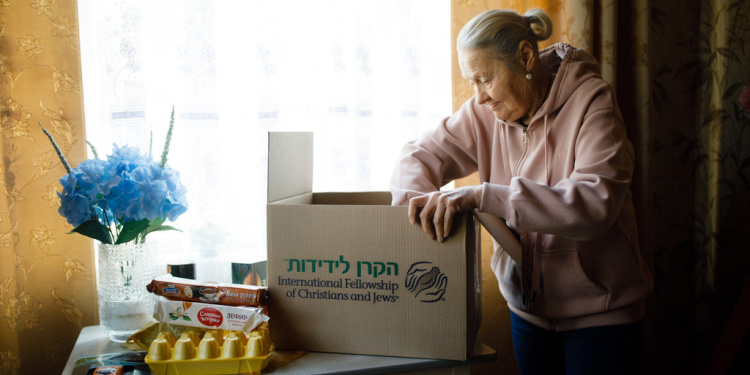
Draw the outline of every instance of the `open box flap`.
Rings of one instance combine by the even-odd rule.
[[[267,202],[271,203],[280,200],[312,192],[313,176],[313,132],[268,132],[268,181]]]

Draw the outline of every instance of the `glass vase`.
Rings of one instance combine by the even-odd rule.
[[[156,243],[147,243],[140,244],[130,243],[113,245],[99,243],[96,253],[96,261],[97,287],[100,325],[111,341],[124,342],[133,334],[153,320],[153,310],[156,299],[154,294],[147,291],[147,285],[156,277]]]

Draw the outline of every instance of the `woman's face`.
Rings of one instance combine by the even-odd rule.
[[[491,53],[484,49],[466,50],[459,52],[458,58],[463,77],[467,79],[474,88],[478,103],[489,106],[494,113],[496,118],[503,121],[517,121],[531,112],[533,101],[527,80],[510,70],[501,60],[492,57]]]

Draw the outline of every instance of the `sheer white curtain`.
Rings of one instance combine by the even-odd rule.
[[[315,135],[314,191],[354,191],[387,190],[390,173],[401,145],[438,124],[451,111],[450,68],[450,21],[448,0],[334,0],[322,1],[174,0],[78,0],[79,10],[87,140],[95,146],[101,158],[111,152],[113,143],[135,145],[159,157],[173,104],[176,119],[168,163],[178,170],[188,191],[189,211],[172,224],[184,232],[152,234],[158,244],[160,269],[166,271],[166,263],[185,258],[196,262],[198,279],[230,282],[230,261],[250,262],[265,260],[265,224],[267,131],[313,131]]]

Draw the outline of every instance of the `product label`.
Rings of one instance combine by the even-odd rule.
[[[213,308],[204,308],[199,310],[197,316],[199,321],[203,324],[207,326],[219,327],[223,321],[223,316],[221,312]]]
[[[180,293],[179,289],[176,288],[172,286],[165,288],[162,289],[163,296],[164,295],[170,295],[174,296],[175,295],[179,295]]]

